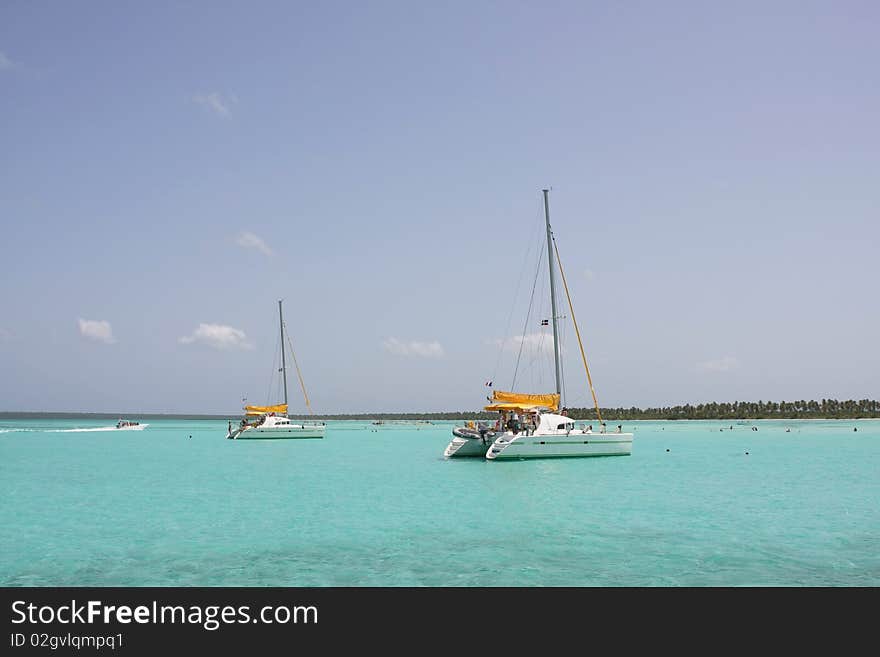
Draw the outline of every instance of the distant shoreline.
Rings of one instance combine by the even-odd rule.
[[[151,419],[166,420],[227,420],[240,418],[241,411],[227,415],[215,414],[119,413],[71,412],[0,411],[0,420],[9,419],[74,419],[117,420],[121,418],[145,420]],[[292,414],[292,417],[306,417],[318,420],[344,420],[356,421],[379,420],[385,421],[404,420],[423,420],[450,421],[484,419],[490,419],[489,413],[481,412],[437,413],[402,413],[303,415]],[[658,417],[624,418],[617,416],[612,412],[608,413],[603,408],[603,418],[617,422],[648,421],[711,421],[724,423],[737,422],[747,422],[771,420],[782,421],[838,420],[842,421],[869,420],[880,420],[879,416],[822,416],[800,417],[718,417],[688,418]],[[572,419],[596,421],[594,417],[576,417],[572,413]]]
[[[726,422],[735,422],[763,420],[847,420],[880,419],[880,401],[871,399],[845,400],[823,398],[819,400],[736,402],[715,402],[657,407],[606,407],[588,408],[563,405],[562,412],[573,420],[596,422],[600,419],[616,423],[645,420],[708,420]],[[242,411],[238,410],[228,414],[200,413],[125,412],[119,413],[36,411],[0,411],[0,418],[39,419],[75,418],[80,419],[178,419],[227,420],[240,418]],[[360,421],[391,420],[434,420],[438,421],[495,420],[498,414],[481,409],[460,411],[308,414],[291,412],[292,417],[308,417],[315,420],[349,420]]]

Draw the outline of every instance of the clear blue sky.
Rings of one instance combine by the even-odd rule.
[[[551,217],[601,405],[646,406],[713,401],[880,397],[880,263],[880,38],[880,5],[874,2],[193,2],[12,2],[0,4],[0,217],[3,251],[0,285],[0,410],[236,413],[242,398],[267,402],[277,339],[277,299],[282,298],[298,360],[316,413],[475,410],[484,400],[486,379],[507,389],[517,353],[498,348],[506,339],[542,332],[538,300],[528,326],[523,325],[544,221],[541,188],[551,187]],[[563,345],[568,405],[590,404],[571,328]],[[518,382],[537,393],[553,387],[548,364],[525,349]],[[292,411],[304,408],[294,375],[290,379]]]

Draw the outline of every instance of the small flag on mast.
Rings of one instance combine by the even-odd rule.
[[[549,325],[549,321],[548,319],[545,319],[541,320],[541,326],[545,326]]]

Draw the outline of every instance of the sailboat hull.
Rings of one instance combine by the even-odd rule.
[[[296,425],[292,424],[288,426],[278,427],[251,427],[238,432],[231,436],[235,440],[251,439],[308,439],[312,438],[319,439],[324,438],[325,428],[323,425]]]
[[[485,455],[487,459],[496,460],[606,456],[627,456],[632,454],[633,434],[622,433],[602,434],[573,432],[568,434],[552,435],[516,435],[506,434],[496,439]]]
[[[486,439],[485,443],[481,438],[455,436],[444,451],[444,457],[448,458],[455,457],[485,457],[486,454],[492,443],[492,439]]]

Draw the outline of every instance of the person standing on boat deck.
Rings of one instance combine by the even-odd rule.
[[[520,429],[520,419],[519,415],[515,409],[511,416],[510,422],[510,426],[511,430],[514,434],[518,433]]]
[[[621,433],[622,431],[622,425],[619,424],[617,427],[617,433]]]

